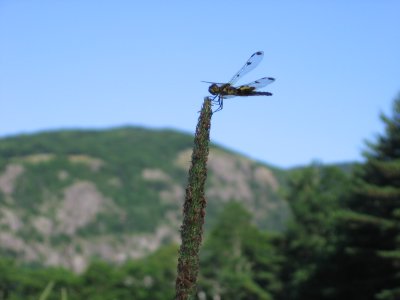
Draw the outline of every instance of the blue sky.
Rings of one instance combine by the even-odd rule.
[[[366,139],[371,140],[384,129],[378,117],[380,112],[390,113],[392,102],[400,91],[400,1],[185,1],[112,1],[90,0],[46,1],[0,0],[0,137],[24,133],[67,128],[105,128],[123,125],[138,125],[153,128],[171,128],[194,133],[200,107],[209,87],[200,80],[223,82],[229,80],[254,51],[263,50],[265,54],[263,61],[239,83],[246,83],[264,76],[275,77],[276,82],[264,89],[273,93],[273,97],[234,98],[225,101],[224,109],[213,116],[211,132],[212,141],[260,161],[283,167],[307,164],[314,160],[326,163],[360,160]]]

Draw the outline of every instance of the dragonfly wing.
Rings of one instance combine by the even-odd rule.
[[[260,63],[263,58],[264,54],[263,51],[258,51],[251,55],[251,56],[245,64],[232,78],[229,82],[232,85],[236,83],[239,79],[252,70]]]
[[[202,82],[210,84],[218,84],[216,85],[220,86],[224,84],[226,83],[209,82],[210,81],[200,81]]]
[[[252,87],[255,89],[259,89],[268,85],[269,84],[273,83],[275,80],[274,78],[270,77],[266,77],[262,78],[247,84],[241,85],[241,87]]]

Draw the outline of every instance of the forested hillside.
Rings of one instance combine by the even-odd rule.
[[[0,140],[0,252],[5,256],[11,256],[29,264],[65,267],[78,272],[83,272],[93,257],[120,264],[130,258],[142,257],[156,250],[161,246],[179,242],[179,231],[184,193],[193,140],[192,136],[170,130],[152,130],[128,127],[101,131],[59,131],[11,137]],[[209,159],[209,171],[207,187],[208,208],[207,227],[216,222],[216,216],[229,201],[238,201],[252,212],[252,220],[260,229],[283,230],[289,213],[287,203],[279,194],[284,172],[258,163],[218,147],[212,147]]]

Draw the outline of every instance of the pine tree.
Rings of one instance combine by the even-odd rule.
[[[199,292],[209,299],[215,298],[228,299],[260,299],[269,300],[276,299],[275,295],[279,293],[282,287],[279,277],[282,257],[277,251],[275,244],[279,242],[279,236],[271,233],[262,232],[251,223],[251,214],[238,202],[229,202],[218,218],[217,222],[209,234],[204,247],[201,261],[202,269],[199,285]]]
[[[366,162],[358,167],[355,173],[355,184],[348,205],[350,210],[342,215],[339,228],[343,235],[342,251],[337,252],[338,276],[336,284],[337,292],[336,299],[374,299],[389,300],[400,299],[400,97],[394,102],[392,118],[390,118],[382,114],[381,118],[385,125],[385,134],[378,137],[376,143],[368,143],[368,149],[365,153]]]
[[[288,182],[288,191],[286,197],[291,207],[293,216],[285,235],[284,251],[286,259],[282,275],[286,287],[279,299],[289,299],[294,300],[333,299],[332,276],[336,263],[331,258],[336,251],[337,236],[335,225],[336,215],[349,189],[349,177],[336,167],[325,167],[315,164],[307,168],[295,171]]]

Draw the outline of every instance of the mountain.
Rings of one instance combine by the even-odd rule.
[[[182,207],[194,136],[170,130],[152,130],[134,127],[125,127],[107,130],[75,130],[46,132],[29,135],[22,135],[0,139],[0,253],[31,265],[62,266],[81,273],[92,259],[97,258],[120,264],[129,258],[137,258],[156,250],[161,244],[179,243]],[[253,220],[261,229],[282,230],[289,215],[289,209],[279,192],[286,175],[284,171],[257,162],[215,145],[211,145],[208,166],[209,171],[206,188],[207,204],[206,229],[216,223],[216,216],[229,201],[240,201],[253,215]]]

